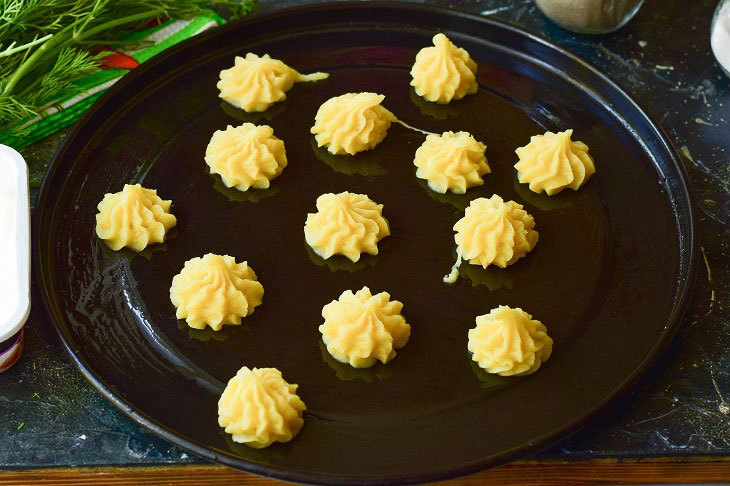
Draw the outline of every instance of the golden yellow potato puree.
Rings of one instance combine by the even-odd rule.
[[[343,292],[338,299],[324,306],[322,314],[325,321],[319,328],[328,351],[337,360],[357,368],[366,368],[372,366],[378,360],[385,364],[396,356],[396,350],[404,347],[410,336],[410,326],[401,314],[402,302],[391,300],[388,293],[382,292],[373,296],[368,287],[364,287],[355,294],[350,290]]]
[[[396,117],[388,110],[380,105],[386,96],[373,93],[364,92],[360,93],[349,93],[331,98],[321,105],[315,117],[315,123],[311,130],[315,137],[319,147],[326,146],[331,154],[346,154],[353,155],[359,152],[371,149],[380,143],[386,136],[391,123],[397,121]]]
[[[531,315],[519,308],[513,309],[507,306],[500,306],[487,313],[476,318],[476,327],[468,331],[468,349],[473,355],[473,360],[478,362],[479,366],[488,372],[504,376],[519,375],[527,375],[535,372],[551,355],[553,342],[547,333],[546,327],[540,322],[532,319]]]
[[[382,215],[383,204],[377,204],[365,195],[343,192],[338,194],[329,193],[319,196],[316,202],[317,212],[308,214],[304,229],[306,241],[317,254],[325,259],[337,254],[342,254],[354,262],[358,261],[363,252],[374,255],[378,254],[377,242],[390,234],[388,222]]]
[[[477,69],[477,65],[470,57],[467,51],[454,45],[442,32],[433,37],[434,46],[421,49],[418,53],[411,71],[412,80],[410,84],[415,88],[416,93],[429,101],[444,104],[454,100],[458,100],[469,94],[477,93],[478,85],[475,76]]]
[[[534,229],[535,223],[533,217],[523,210],[523,206],[513,201],[504,202],[502,198],[495,194],[490,198],[478,198],[472,201],[465,211],[465,215],[452,227],[456,231],[455,240],[457,247],[457,260],[450,274],[444,277],[445,283],[454,283],[459,274],[458,267],[462,258],[472,264],[480,265],[484,268],[492,264],[503,268],[514,263],[533,249],[538,240],[538,233]]]
[[[543,135],[532,136],[529,144],[515,150],[519,160],[514,166],[518,172],[518,179],[520,183],[528,183],[531,191],[538,193],[545,191],[548,195],[554,195],[566,188],[577,190],[595,173],[594,160],[588,153],[589,147],[580,141],[573,142],[571,138],[573,130],[556,133],[547,132]]]
[[[287,158],[284,142],[273,135],[273,129],[266,125],[259,126],[249,123],[245,123],[240,126],[234,127],[229,125],[226,130],[219,130],[214,133],[206,149],[205,161],[210,168],[210,172],[221,176],[223,183],[228,187],[233,187],[244,192],[251,187],[258,189],[265,189],[270,187],[270,181],[280,175],[287,164]]]
[[[204,329],[207,325],[217,332],[224,325],[241,325],[241,318],[254,312],[255,307],[261,304],[264,290],[256,275],[246,262],[236,263],[233,257],[226,255],[218,255],[209,253],[201,257],[192,258],[185,263],[182,271],[173,278],[170,293],[171,302],[177,309],[176,315],[178,319],[185,319],[189,326],[196,329]]]
[[[286,94],[296,82],[309,82],[322,80],[327,78],[330,74],[320,72],[304,75],[291,68],[279,60],[273,59],[267,54],[260,57],[253,53],[247,53],[245,57],[236,56],[234,66],[220,72],[220,79],[216,85],[220,91],[219,97],[233,105],[249,112],[263,112],[273,104],[286,99]]]
[[[249,368],[244,366],[229,381],[218,403],[218,421],[220,426],[225,428],[225,432],[232,435],[232,440],[254,448],[264,448],[275,442],[288,442],[299,432],[303,424],[302,416],[306,406],[296,393],[298,385],[286,383],[278,369],[272,368]]]
[[[104,198],[98,205],[99,212],[96,216],[96,234],[101,239],[113,250],[118,250],[125,246],[137,251],[141,251],[149,244],[164,242],[167,231],[176,225],[176,217],[170,213],[171,201],[162,199],[157,196],[156,190],[143,188],[140,184],[131,185],[125,184],[121,192],[105,194]]]
[[[482,176],[491,172],[485,154],[486,146],[476,140],[467,132],[453,132],[449,131],[439,135],[428,135],[425,141],[417,150],[415,154],[414,164],[417,168],[416,176],[427,181],[429,188],[438,193],[444,193],[448,190],[458,194],[464,194],[468,188],[484,184]]]

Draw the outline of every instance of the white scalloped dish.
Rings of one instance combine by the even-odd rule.
[[[11,349],[18,347],[23,341],[19,338],[6,343],[20,331],[28,318],[30,307],[30,210],[27,166],[22,156],[10,147],[0,144],[0,361],[5,357],[15,357],[17,350]],[[1,370],[4,363],[0,363]]]

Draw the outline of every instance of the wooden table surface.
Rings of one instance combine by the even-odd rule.
[[[554,486],[624,484],[676,484],[725,483],[730,481],[730,458],[694,458],[682,461],[672,457],[640,460],[629,460],[601,459],[585,461],[520,461],[469,476],[441,483],[446,486],[494,485],[499,486]],[[42,485],[55,486],[82,486],[87,484],[123,486],[150,485],[224,486],[229,485],[266,486],[285,483],[247,474],[221,466],[213,465],[191,465],[156,467],[58,468],[34,470],[0,471],[0,486]]]

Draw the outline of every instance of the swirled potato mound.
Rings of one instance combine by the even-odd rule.
[[[299,432],[303,425],[302,416],[307,407],[296,393],[298,385],[286,383],[280,371],[274,368],[253,368],[243,367],[229,381],[218,403],[218,423],[235,441],[257,449],[267,447],[275,442],[288,442]]]
[[[518,179],[520,183],[528,183],[530,190],[539,194],[544,191],[549,195],[554,195],[566,188],[577,190],[596,172],[593,159],[588,153],[589,147],[581,142],[571,140],[573,129],[557,133],[547,132],[543,135],[532,136],[529,144],[516,150],[519,160],[514,166],[518,172]]]
[[[430,189],[441,194],[445,193],[449,190],[457,194],[464,194],[468,188],[484,184],[482,176],[490,172],[485,154],[486,146],[476,140],[467,132],[453,132],[449,131],[439,135],[428,135],[425,141],[417,150],[415,154],[414,164],[417,168],[416,176],[426,180]]]
[[[227,187],[233,187],[241,191],[246,191],[252,187],[258,189],[266,189],[270,187],[270,181],[279,176],[287,165],[287,158],[284,142],[273,135],[273,129],[266,125],[259,126],[249,123],[245,123],[240,126],[234,127],[229,125],[226,130],[219,130],[214,133],[206,150],[205,160],[212,173],[220,175],[223,182]]]
[[[144,250],[149,244],[160,243],[164,242],[168,230],[176,225],[177,221],[175,216],[170,213],[171,201],[160,199],[155,190],[143,188],[140,184],[132,185],[125,184],[122,191],[115,193],[107,193],[97,207],[99,211],[96,217],[96,234],[101,239],[113,250],[118,250],[125,246],[138,252]]]
[[[383,205],[375,203],[365,195],[344,192],[337,194],[330,193],[319,196],[316,203],[317,212],[308,214],[304,229],[306,241],[317,254],[325,259],[337,254],[342,254],[354,262],[360,261],[361,253],[378,254],[377,242],[390,234],[388,222],[382,215]]]
[[[170,293],[171,302],[177,308],[176,315],[178,319],[185,319],[189,326],[196,329],[204,329],[207,325],[217,332],[225,325],[241,325],[241,319],[253,313],[255,308],[262,303],[264,291],[262,284],[257,280],[256,275],[246,262],[236,263],[234,258],[227,255],[223,256],[209,253],[202,257],[193,258],[185,262],[182,271],[173,278]]]
[[[384,291],[373,296],[368,287],[364,287],[355,294],[350,289],[342,293],[339,298],[324,306],[322,314],[325,321],[319,328],[328,351],[337,360],[357,368],[367,368],[379,361],[385,364],[397,356],[395,350],[404,347],[410,336],[410,327],[401,313],[403,305],[398,301],[390,299],[390,295]]]
[[[417,94],[429,101],[444,104],[460,99],[467,95],[476,93],[478,89],[478,84],[475,77],[477,69],[477,65],[470,57],[467,51],[454,45],[444,34],[440,33],[433,37],[434,46],[421,49],[417,55],[411,71],[412,80],[410,84],[414,87]]]
[[[476,318],[476,327],[468,331],[468,349],[479,366],[488,372],[504,376],[519,375],[527,375],[535,372],[551,355],[553,342],[547,333],[546,327],[539,321],[533,320],[531,315],[518,308],[513,309],[507,306],[500,306],[487,313]]]
[[[281,61],[270,57],[266,54],[260,57],[253,53],[247,53],[245,57],[236,56],[233,67],[221,71],[217,86],[220,92],[219,96],[229,103],[248,112],[263,112],[273,104],[286,99],[286,94],[292,87],[294,83],[317,81],[328,78],[329,74],[320,72],[304,75],[291,68]]]
[[[381,105],[385,96],[373,93],[365,92],[361,93],[349,93],[329,99],[321,105],[315,117],[315,123],[311,131],[320,147],[325,146],[331,154],[345,154],[353,155],[359,152],[371,149],[380,143],[386,136],[391,123],[396,121],[396,117],[388,110]]]

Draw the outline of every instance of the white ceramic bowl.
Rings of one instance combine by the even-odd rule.
[[[22,156],[10,147],[0,144],[0,357],[16,356],[23,341],[22,335],[6,343],[21,330],[27,319],[30,309],[30,208],[27,166]],[[4,365],[0,363],[0,371]]]
[[[718,4],[712,21],[711,32],[711,46],[718,63],[725,73],[730,77],[730,0],[721,0]]]

